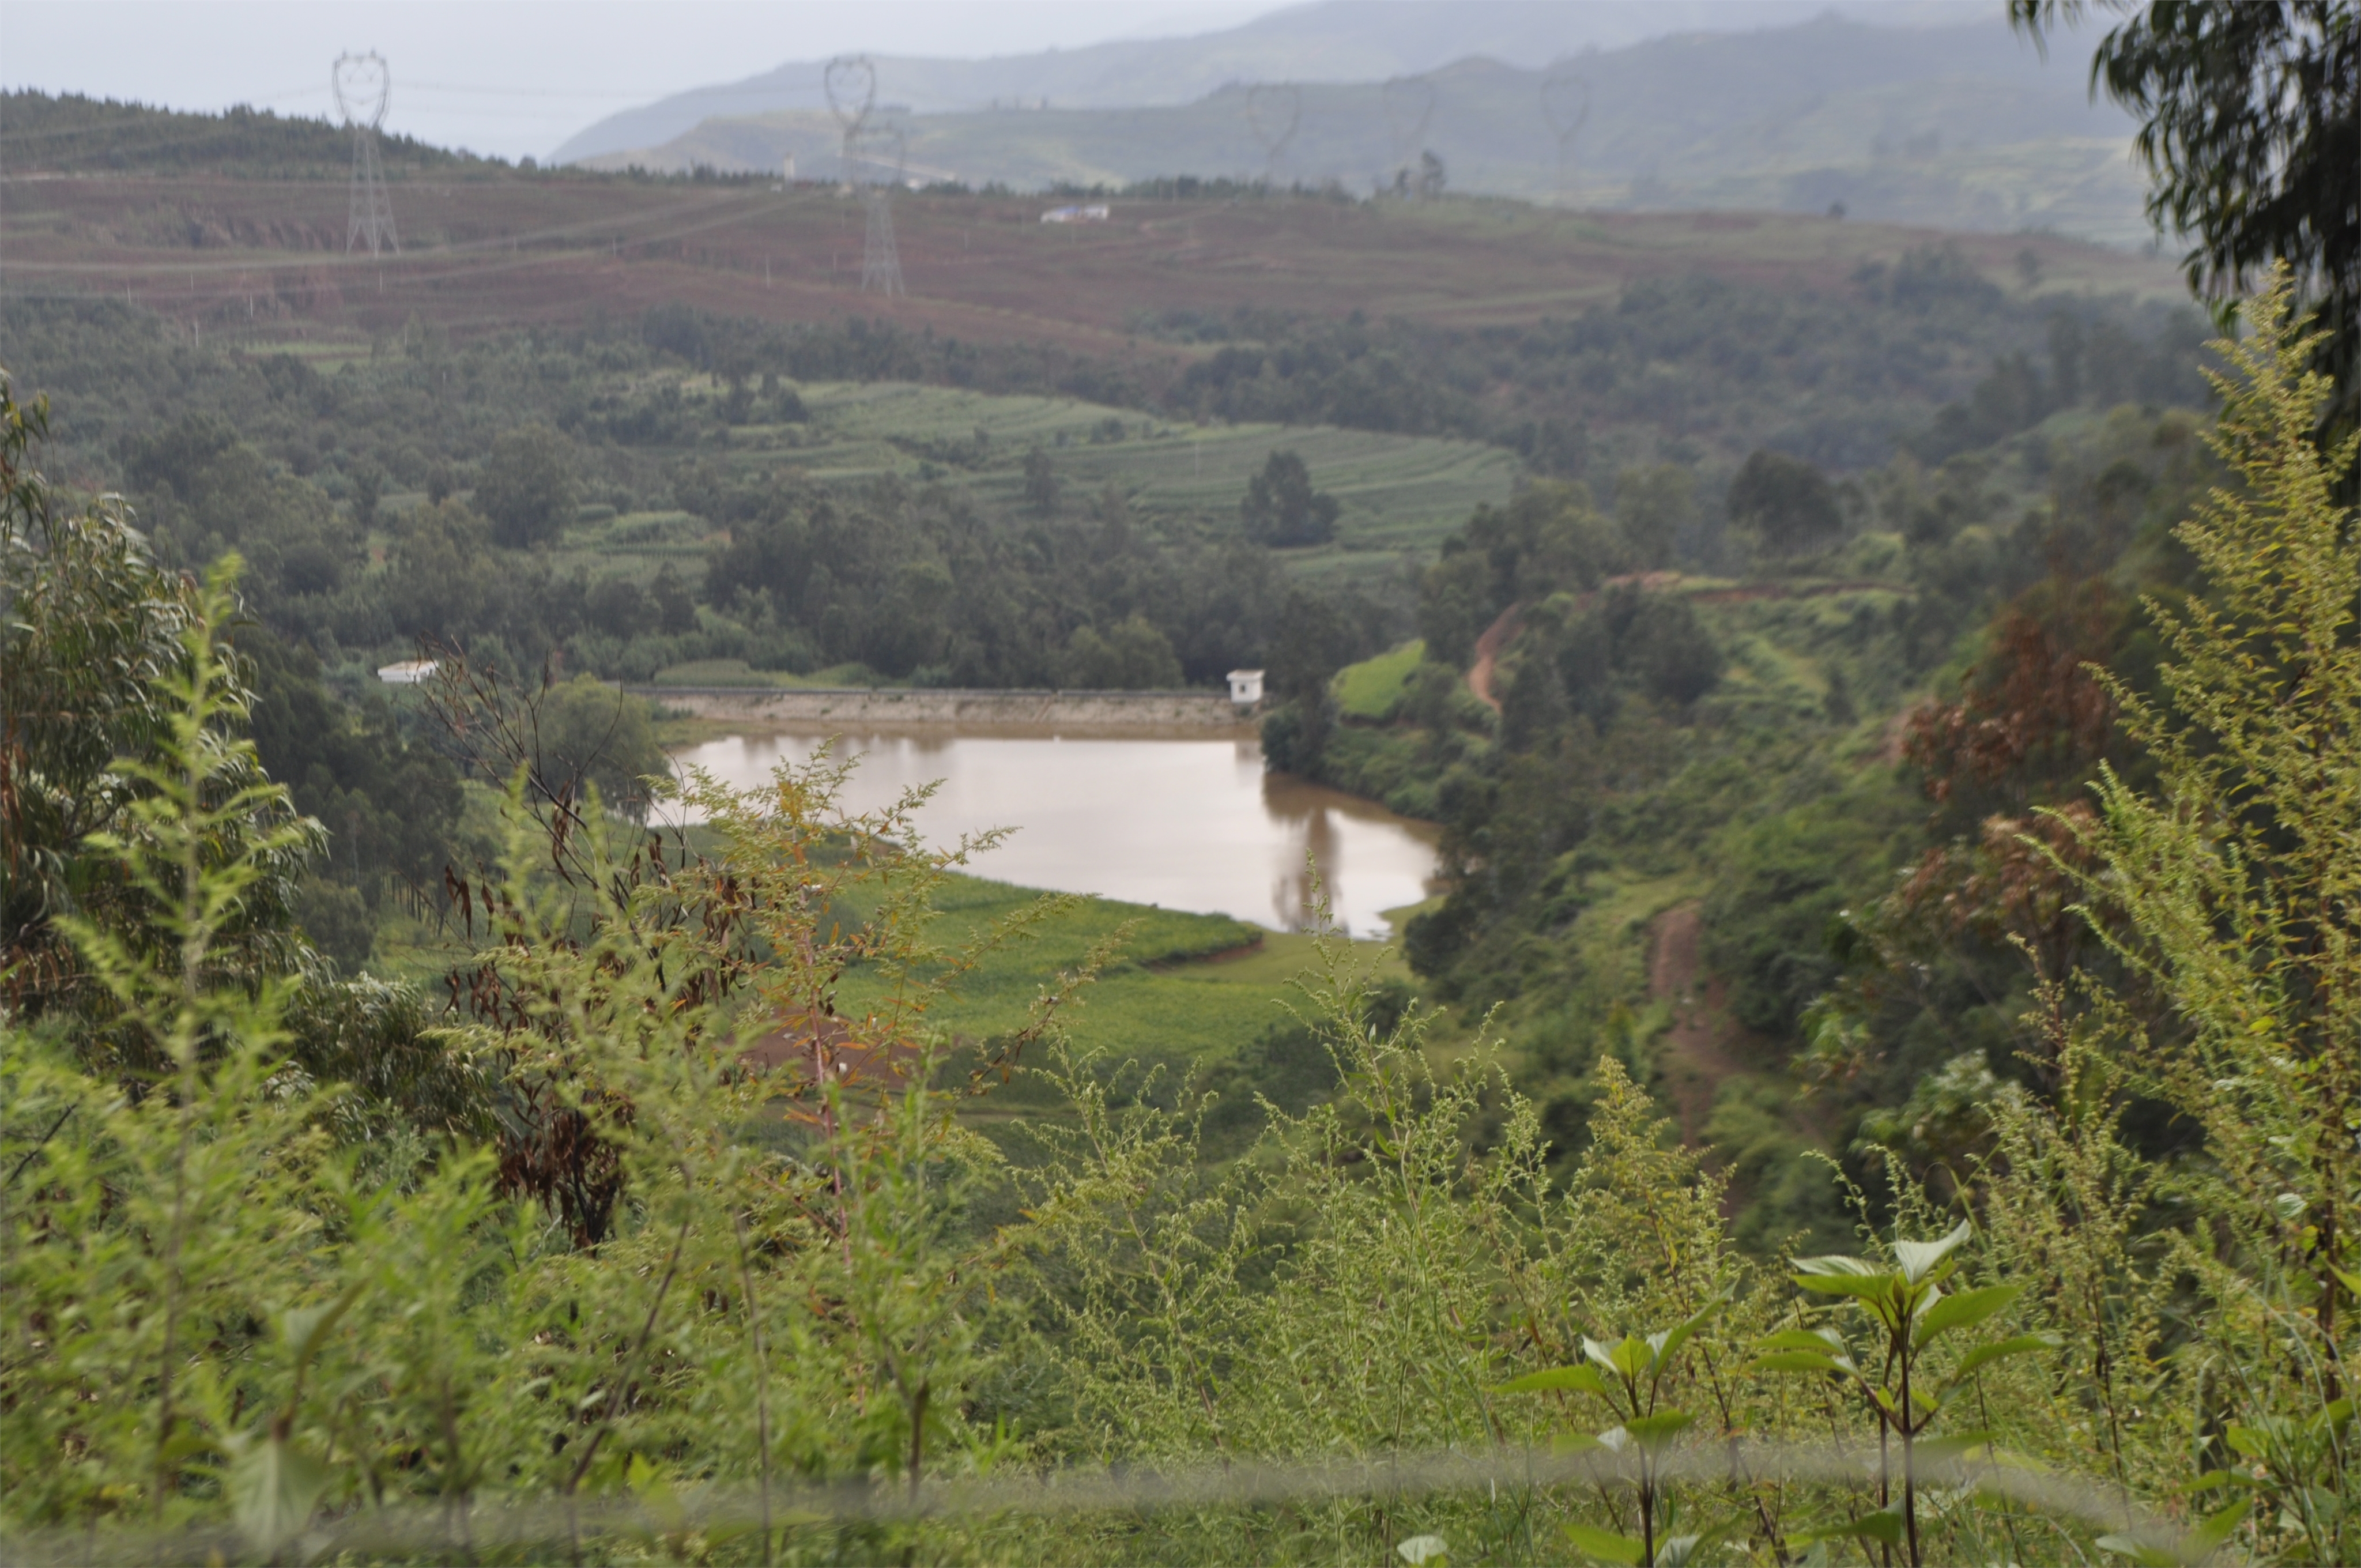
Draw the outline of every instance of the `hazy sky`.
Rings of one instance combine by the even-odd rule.
[[[966,58],[1080,46],[1113,38],[1183,35],[1227,27],[1279,7],[1272,0],[783,0],[755,5],[733,0],[0,0],[0,84],[213,110],[241,103],[293,114],[329,114],[328,67],[340,51],[376,49],[388,58],[394,82],[388,129],[501,157],[542,156],[601,115],[683,89],[741,78],[787,61],[855,50]]]

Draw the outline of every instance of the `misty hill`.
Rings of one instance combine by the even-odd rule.
[[[353,154],[350,133],[323,119],[282,115],[241,105],[218,114],[185,112],[71,94],[0,91],[0,164],[12,171],[161,172],[198,170],[253,178],[316,177],[348,172]],[[501,167],[498,162],[441,148],[408,137],[387,132],[379,139],[381,165],[389,178],[427,170],[442,172]]]
[[[1065,109],[1160,107],[1191,103],[1230,84],[1268,80],[1334,83],[1378,82],[1480,55],[1532,69],[1584,49],[1615,49],[1675,32],[1744,31],[1839,11],[1899,26],[1987,18],[1992,8],[1974,0],[1861,0],[1837,6],[1825,0],[1329,0],[1279,11],[1234,28],[1187,38],[1115,42],[975,60],[875,55],[880,102],[919,115],[953,114],[1016,105]],[[569,162],[659,146],[712,118],[828,110],[821,83],[824,60],[794,61],[741,81],[693,91],[606,117],[568,139],[552,160]]]
[[[1823,212],[1839,203],[1855,217],[1985,231],[2040,227],[2123,245],[2146,238],[2143,177],[2126,156],[2131,122],[2111,104],[2090,102],[2081,69],[2067,58],[2048,64],[1995,20],[1967,27],[1887,28],[1826,16],[1784,28],[1666,38],[1534,70],[1470,58],[1431,72],[1432,112],[1417,84],[1310,84],[1280,90],[1230,84],[1187,104],[1114,109],[994,110],[899,115],[912,177],[1027,188],[1116,186],[1175,175],[1256,177],[1272,167],[1279,181],[1367,192],[1427,149],[1443,159],[1452,188],[1626,210],[1720,208]],[[823,110],[711,118],[662,146],[587,160],[601,168],[776,170],[790,154],[803,175],[834,175],[839,166],[837,125]],[[1286,122],[1290,92],[1301,102],[1296,130],[1273,165],[1249,114],[1258,95],[1265,125]],[[1561,123],[1580,116],[1561,185],[1560,142],[1544,111],[1545,84]]]

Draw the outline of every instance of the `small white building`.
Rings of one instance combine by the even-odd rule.
[[[1110,221],[1111,212],[1109,204],[1095,204],[1061,206],[1044,212],[1040,221],[1046,224],[1103,223]]]
[[[437,660],[418,659],[404,661],[379,667],[376,674],[382,684],[410,685],[423,684],[432,677],[438,667]]]
[[[1227,677],[1232,703],[1242,708],[1251,708],[1262,702],[1265,672],[1260,669],[1229,671]]]

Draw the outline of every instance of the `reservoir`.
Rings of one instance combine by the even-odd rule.
[[[916,784],[941,784],[917,820],[928,841],[939,846],[994,827],[1016,828],[999,849],[976,858],[968,871],[995,881],[1235,917],[1283,931],[1311,925],[1307,854],[1317,866],[1337,925],[1362,938],[1398,937],[1385,913],[1422,901],[1432,890],[1438,830],[1341,792],[1264,771],[1258,741],[1249,736],[1092,739],[1049,733],[967,732],[943,729],[839,730],[839,754],[859,760],[840,804],[851,813],[879,808]],[[806,761],[829,732],[778,729],[730,736],[679,750],[675,758],[740,789],[762,786],[779,762]]]

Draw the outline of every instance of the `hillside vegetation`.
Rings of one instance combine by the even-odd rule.
[[[2348,1370],[2356,1352],[2355,972],[2338,891],[2351,886],[2361,552],[2312,432],[2327,390],[2284,327],[2284,278],[2223,357],[2221,417],[2089,416],[2044,432],[2055,502],[2015,530],[1903,528],[1916,598],[1972,613],[2006,593],[1987,649],[1905,742],[1946,832],[1996,796],[2018,816],[1927,850],[1960,861],[1852,917],[1805,1063],[1839,1098],[1872,1092],[1956,1025],[1990,1031],[1861,1128],[1870,1174],[1755,1227],[1765,1093],[1711,1108],[1723,1170],[1657,1117],[1645,1018],[1627,1004],[1554,1036],[1579,1091],[1540,1101],[1521,1083],[1543,1039],[1449,1027],[1317,945],[1298,1032],[1274,1031],[1230,1064],[1259,1102],[1174,1090],[1154,1062],[1081,1047],[1065,1022],[1115,954],[1086,948],[988,1040],[947,1040],[937,1009],[1032,934],[1071,954],[1071,908],[952,880],[984,842],[919,851],[918,801],[847,817],[830,766],[784,769],[759,795],[697,788],[708,842],[651,839],[539,759],[510,695],[446,683],[452,735],[513,765],[490,860],[468,872],[452,1013],[431,1026],[401,987],[338,978],[289,921],[293,880],[323,835],[261,768],[249,663],[227,648],[236,561],[198,581],[159,570],[115,502],[62,496],[38,472],[40,411],[6,398],[7,702],[11,845],[6,1016],[4,1507],[24,1561],[515,1558],[523,1561],[1695,1561],[2092,1559],[2346,1561],[2356,1515]],[[1717,627],[1678,582],[1612,573],[1618,532],[1564,486],[1477,513],[1426,580],[1430,655],[1505,591],[1524,629],[1483,640],[1505,685],[1496,738],[1456,700],[1457,667],[1406,678],[1405,715],[1460,757],[1457,885],[1411,949],[1450,988],[1568,975],[1603,1002],[1601,956],[1692,872],[1674,826],[1725,797],[1763,893],[1735,926],[1709,897],[1733,998],[1773,1040],[1803,975],[1781,935],[1820,913],[1794,850],[1839,867],[1847,834],[1910,831],[1868,778],[1809,787],[1843,751],[1775,678],[1810,633],[1779,623],[1838,541],[1811,486],[1767,463],[1733,487],[1741,529],[1795,591]],[[1872,659],[1906,648],[1916,619],[1854,610],[1824,621],[1820,718],[1841,735],[1845,627]],[[2035,981],[1986,1020],[1935,995],[2011,946]],[[1305,746],[1328,678],[1296,675],[1289,697]],[[1748,684],[1697,651],[1751,630]],[[2136,611],[2080,620],[2120,580],[2149,589]],[[2104,756],[2094,798],[2059,793]]]
[[[31,170],[101,173],[202,171],[247,179],[326,179],[349,173],[353,156],[351,132],[327,122],[239,106],[217,114],[183,112],[137,104],[29,91],[0,92],[0,160],[12,173]],[[395,181],[420,174],[478,175],[504,167],[498,161],[450,151],[395,132],[379,140],[384,175]]]
[[[89,487],[123,491],[163,560],[192,568],[236,548],[268,707],[290,715],[263,736],[265,760],[338,846],[307,883],[311,925],[350,959],[401,926],[403,899],[462,844],[486,848],[454,778],[427,789],[392,782],[437,763],[424,714],[384,698],[372,670],[426,651],[526,681],[545,670],[611,680],[1115,687],[1213,683],[1232,667],[1270,665],[1288,682],[1393,647],[1422,630],[1416,581],[1471,513],[1502,515],[1534,477],[1576,483],[1630,539],[1628,566],[1740,577],[1758,567],[1731,504],[1734,484],[1773,453],[1825,489],[1877,616],[1919,568],[1878,538],[1997,526],[2039,492],[2041,475],[1982,450],[2132,399],[2197,400],[2191,318],[2128,299],[2005,290],[1939,246],[1858,269],[1831,291],[1676,277],[1526,331],[1260,311],[1144,313],[1134,332],[1180,362],[1159,378],[1066,350],[960,341],[865,317],[782,327],[670,305],[577,329],[456,336],[423,317],[349,345],[192,337],[113,301],[18,299],[5,305],[11,368],[51,393],[56,462]],[[1973,565],[1908,634],[1903,658],[1865,661],[1853,699],[1870,715],[1901,700],[1977,618],[1991,569]],[[1441,770],[1404,771],[1391,744],[1316,770],[1415,816],[1452,819]],[[1289,454],[1334,516],[1325,534],[1278,534],[1247,521],[1252,484]],[[1455,669],[1519,589],[1484,585],[1425,648]],[[588,696],[564,706],[565,722],[597,733]],[[603,765],[610,788],[635,776],[627,749]]]
[[[9,169],[0,303],[0,1532],[26,1563],[1380,1563],[2338,1564],[2360,1554],[2352,1366],[2361,1349],[2361,989],[2351,896],[2361,881],[2361,559],[2348,333],[2345,212],[2301,189],[2226,214],[2224,192],[2316,177],[2343,100],[2257,99],[2191,17],[2332,84],[2353,41],[2279,9],[2152,7],[2104,47],[2172,105],[2156,203],[2202,222],[2195,276],[2252,296],[2212,334],[2155,262],[2033,234],[1936,234],[1812,212],[1581,213],[1455,192],[1446,159],[1401,134],[1392,195],[1180,172],[1126,188],[1104,223],[1041,224],[1042,201],[950,184],[895,196],[907,295],[859,292],[865,203],[786,180],[437,165],[393,181],[403,253],[343,247],[345,188],[313,126],[218,115],[199,165]],[[1440,864],[1394,948],[993,882],[1001,828],[935,839],[924,741],[897,745],[885,803],[825,746],[738,791],[671,762],[714,723],[655,703],[687,685],[971,686],[1204,689],[1238,665],[1264,672],[1261,820],[1244,735],[1197,747],[1243,810],[1203,813],[1153,740],[1095,801],[1017,781],[1027,830],[1089,814],[1178,857],[1268,825],[1310,853],[1226,905],[1325,926],[1316,869],[1360,853],[1372,800]],[[1909,111],[2044,117],[1902,71],[1773,124],[1794,82],[1742,80],[1638,139],[1658,171],[1799,181],[1849,142],[1913,170],[1980,150],[1919,142]],[[170,142],[170,118],[53,102],[61,157]]]

